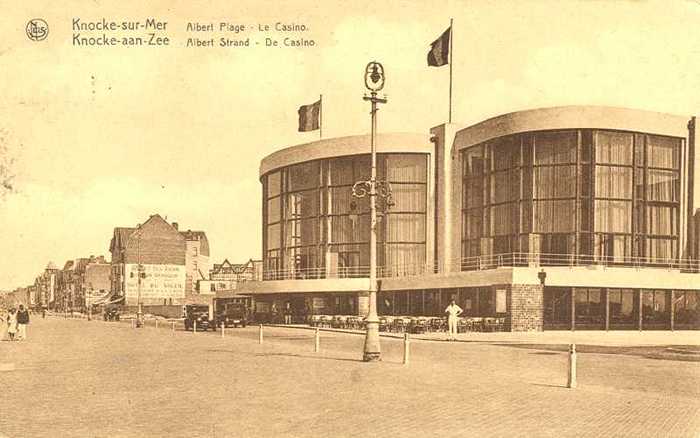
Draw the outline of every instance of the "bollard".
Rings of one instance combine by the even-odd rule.
[[[173,321],[171,321],[172,327],[172,332],[174,335],[175,329],[175,322]]]
[[[404,335],[404,347],[403,364],[408,366],[409,362],[409,347],[410,345],[409,334],[407,331]]]
[[[195,319],[193,326],[193,333],[196,333],[197,331],[197,322]]]
[[[572,388],[572,389],[577,387],[576,368],[576,344],[570,344],[569,353],[569,364],[568,371],[567,388]]]
[[[155,322],[155,327],[157,330],[158,326],[158,319],[156,319]]]
[[[315,332],[315,340],[314,351],[315,353],[319,353],[320,351],[320,331],[318,327],[316,327]]]
[[[223,321],[221,324],[221,337],[224,338],[225,336],[225,324]]]
[[[135,322],[137,322],[133,319],[132,318],[131,323],[132,328],[135,328]]]
[[[259,327],[259,344],[262,344],[263,342],[263,324],[260,324]]]

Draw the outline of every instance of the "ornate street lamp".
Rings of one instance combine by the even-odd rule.
[[[141,285],[142,279],[145,275],[145,271],[144,267],[141,262],[140,244],[141,240],[141,227],[139,224],[137,231],[137,263],[138,261],[137,270],[137,309],[136,322],[135,326],[139,328],[143,326],[143,314],[141,294]]]
[[[366,335],[364,349],[363,360],[367,362],[381,360],[379,336],[379,322],[377,310],[377,216],[376,199],[378,195],[387,199],[387,206],[391,205],[391,189],[387,182],[377,182],[376,143],[376,114],[378,110],[377,103],[387,103],[386,98],[378,97],[377,92],[383,89],[385,82],[384,68],[380,63],[373,61],[366,66],[365,73],[365,86],[370,92],[370,96],[365,95],[362,100],[371,101],[371,175],[369,180],[356,182],[353,186],[353,196],[361,198],[369,195],[370,205],[370,260],[369,283],[369,310],[366,319]]]

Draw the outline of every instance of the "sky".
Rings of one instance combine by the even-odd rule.
[[[379,60],[385,66],[387,103],[380,111],[379,132],[425,132],[447,120],[448,68],[426,67],[428,45],[454,21],[453,62],[453,121],[466,126],[496,115],[531,108],[581,104],[629,107],[688,116],[700,113],[700,1],[619,2],[609,1],[292,1],[121,1],[65,2],[0,0],[0,163],[10,164],[13,190],[0,196],[0,290],[29,285],[50,260],[61,267],[67,259],[108,254],[114,226],[134,226],[156,213],[180,224],[180,229],[204,230],[209,238],[212,262],[240,262],[261,256],[261,189],[258,172],[261,158],[284,147],[316,140],[319,133],[297,133],[297,108],[324,95],[323,135],[329,137],[369,133],[368,104],[362,100],[364,68],[368,61]],[[104,19],[142,21],[150,17],[169,22],[164,33],[172,40],[169,47],[74,47],[72,20],[91,21]],[[301,34],[251,31],[226,36],[263,41],[251,48],[185,47],[187,37],[216,38],[224,34],[205,35],[185,32],[187,22],[214,23],[225,21],[257,28],[257,24],[304,24],[309,30]],[[280,40],[286,36],[315,40],[313,48],[265,47],[263,35]],[[44,41],[30,41],[24,29],[31,18],[43,18],[49,25],[49,36]]]

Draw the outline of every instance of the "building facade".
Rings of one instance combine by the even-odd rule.
[[[146,305],[164,305],[185,304],[186,262],[186,238],[174,227],[157,214],[151,216],[145,223],[133,228],[115,228],[110,247],[111,256],[112,293],[117,297],[122,297],[125,305],[133,306],[139,303]]]
[[[212,294],[223,291],[232,291],[236,289],[238,284],[243,282],[250,281],[262,280],[262,261],[250,259],[246,263],[238,264],[234,264],[225,259],[222,263],[213,265],[213,267],[209,272],[209,277],[198,282],[198,290],[200,294]]]
[[[505,330],[581,329],[661,329],[700,328],[700,267],[698,263],[693,198],[698,191],[694,173],[695,141],[694,118],[617,108],[574,106],[523,111],[499,116],[466,128],[451,124],[433,128],[430,135],[379,135],[378,140],[378,179],[390,188],[391,198],[379,197],[378,247],[379,315],[441,316],[449,300],[455,299],[468,316],[498,319]],[[366,315],[369,259],[369,199],[352,196],[353,183],[369,177],[369,137],[361,136],[325,140],[284,149],[263,159],[260,172],[263,189],[263,281],[245,284],[246,292],[255,294],[259,313],[290,306],[302,313]]]

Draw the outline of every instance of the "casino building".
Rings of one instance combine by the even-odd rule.
[[[697,252],[700,215],[695,214],[693,196],[700,188],[695,179],[695,118],[610,107],[571,106],[522,111],[499,116],[471,126],[439,125],[426,134],[379,134],[377,142],[379,179],[391,186],[391,197],[379,199],[378,248],[379,316],[441,316],[448,301],[455,298],[467,316],[497,320],[498,329],[514,331],[652,329],[700,329],[700,261]],[[297,319],[311,314],[364,316],[368,310],[369,200],[352,196],[353,182],[368,179],[370,170],[369,135],[327,139],[286,148],[265,157],[259,169],[263,192],[263,281],[247,282],[239,292],[254,295],[257,316],[274,315],[277,309],[288,309]]]

